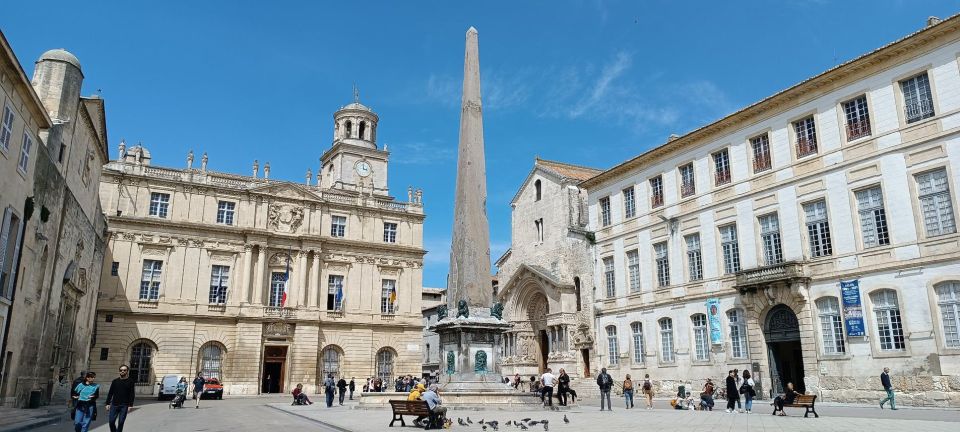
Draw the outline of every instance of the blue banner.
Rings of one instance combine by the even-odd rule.
[[[846,331],[848,336],[865,336],[865,330],[862,307],[859,289],[859,280],[841,281],[840,285],[842,296],[844,318]]]
[[[710,337],[711,343],[717,345],[723,343],[720,316],[719,299],[715,298],[707,299],[706,305],[708,313],[707,315],[710,329]]]

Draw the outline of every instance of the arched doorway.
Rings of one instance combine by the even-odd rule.
[[[549,310],[549,306],[546,298],[542,293],[538,293],[531,298],[527,307],[528,317],[538,349],[536,351],[536,358],[538,370],[542,372],[546,370],[549,352],[549,336],[547,330],[547,315]]]
[[[764,332],[767,345],[770,364],[771,386],[775,395],[782,393],[788,382],[793,382],[796,391],[804,394],[804,369],[798,319],[793,310],[785,304],[776,305],[768,312]]]

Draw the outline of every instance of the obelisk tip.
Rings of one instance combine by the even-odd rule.
[[[477,34],[478,32],[476,28],[472,26],[468,29],[467,34]]]

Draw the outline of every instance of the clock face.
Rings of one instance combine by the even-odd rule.
[[[371,168],[369,164],[365,161],[361,161],[356,164],[356,170],[359,176],[364,177],[369,176],[371,172]]]

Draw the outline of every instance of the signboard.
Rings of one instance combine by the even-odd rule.
[[[862,305],[859,290],[859,280],[853,280],[851,281],[840,281],[840,285],[842,296],[844,318],[846,331],[848,336],[865,336]]]
[[[720,316],[719,299],[715,298],[707,299],[706,306],[708,311],[707,315],[710,331],[710,339],[712,344],[718,345],[723,343],[722,337],[722,333]]]

